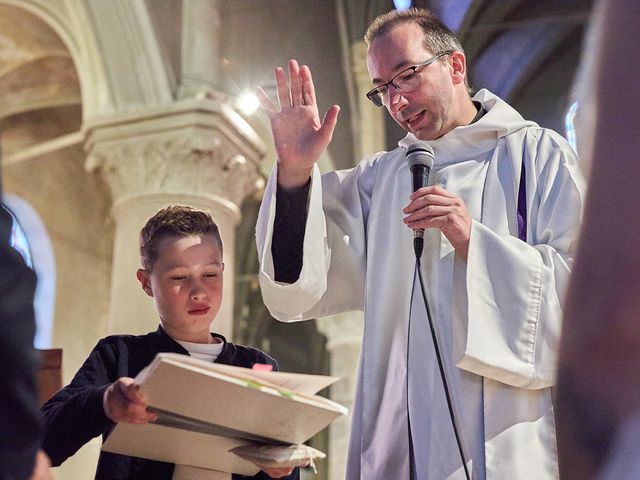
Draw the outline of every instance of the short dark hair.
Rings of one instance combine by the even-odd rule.
[[[364,36],[365,43],[369,46],[374,39],[385,34],[398,25],[406,23],[414,23],[421,27],[425,37],[425,47],[434,54],[438,54],[447,51],[459,51],[464,53],[461,43],[449,28],[445,25],[430,11],[426,9],[413,7],[405,10],[395,10],[382,14],[375,18],[368,28]]]
[[[142,267],[150,272],[158,258],[158,246],[163,239],[173,236],[179,237],[212,235],[218,244],[222,256],[223,250],[223,244],[218,227],[209,212],[184,205],[174,205],[162,209],[149,219],[141,230],[139,238],[140,255]]]
[[[384,35],[397,26],[408,23],[415,23],[422,29],[424,36],[424,47],[429,51],[435,55],[445,52],[450,52],[457,51],[464,53],[462,45],[453,32],[436,17],[429,9],[413,7],[405,10],[392,10],[375,18],[368,28],[364,36],[364,40],[368,46],[377,38]],[[471,94],[473,90],[469,85],[465,74],[465,83],[468,93]],[[437,60],[441,62],[446,62],[444,57]]]

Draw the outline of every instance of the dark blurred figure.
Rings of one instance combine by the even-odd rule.
[[[562,480],[611,480],[640,478],[640,338],[640,213],[640,143],[637,133],[640,126],[640,101],[636,90],[640,73],[640,50],[637,34],[640,17],[640,2],[628,0],[603,0],[599,3],[583,62],[588,66],[578,80],[580,108],[586,113],[582,130],[578,124],[577,137],[588,143],[584,160],[591,164],[591,173],[582,231],[566,305],[559,360],[556,405],[560,472]]]
[[[9,243],[11,233],[12,217],[2,204],[0,208],[0,377],[4,386],[0,401],[0,480],[22,480],[30,478],[48,478],[48,460],[44,454],[38,451],[43,433],[37,398],[36,371],[39,359],[33,344],[35,329],[35,319],[33,303],[36,281],[35,273],[26,265],[22,257]]]

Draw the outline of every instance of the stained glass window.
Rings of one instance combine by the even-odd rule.
[[[23,229],[18,220],[11,210],[7,208],[7,210],[10,214],[12,218],[12,227],[10,239],[10,245],[20,253],[24,259],[26,264],[31,268],[33,268],[32,255],[27,237]]]
[[[566,137],[573,149],[577,151],[577,144],[575,128],[574,118],[579,105],[577,101],[570,106],[565,117],[565,123]]]

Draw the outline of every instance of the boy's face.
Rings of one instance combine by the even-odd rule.
[[[163,329],[174,339],[198,343],[211,343],[210,326],[221,306],[223,290],[223,274],[224,266],[218,244],[212,235],[202,236],[193,236],[184,237],[172,236],[161,240],[158,249],[158,257],[150,272],[142,269],[138,270],[137,277],[146,293],[154,299]]]

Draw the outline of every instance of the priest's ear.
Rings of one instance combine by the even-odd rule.
[[[151,286],[151,282],[149,274],[146,270],[142,269],[137,269],[136,276],[141,285],[142,288],[148,296],[153,297],[153,292]]]
[[[454,84],[464,83],[467,74],[466,67],[466,58],[463,53],[458,51],[453,51],[449,56],[449,60],[451,76]]]

